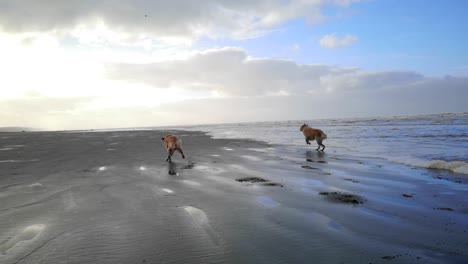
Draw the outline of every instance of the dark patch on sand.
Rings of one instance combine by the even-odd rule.
[[[267,182],[262,184],[264,186],[274,186],[285,187],[283,185],[278,183]]]
[[[447,207],[440,207],[438,208],[434,208],[437,210],[450,211],[454,211],[454,209]]]
[[[335,202],[353,204],[357,205],[358,204],[362,204],[366,201],[363,198],[357,195],[337,192],[321,192],[318,194],[322,195],[327,196],[327,200],[328,199]]]
[[[328,163],[326,161],[322,161],[322,160],[317,161],[310,159],[306,159],[307,162],[311,162],[324,163]]]
[[[302,168],[306,169],[317,170],[321,170],[318,168],[313,167],[305,165],[304,165],[300,167],[302,167]]]
[[[353,182],[354,183],[360,183],[358,182],[360,181],[349,178],[345,178],[344,180]]]
[[[382,257],[382,259],[387,260],[392,260],[403,255],[399,254],[398,255],[392,256],[386,256]]]
[[[414,196],[410,194],[402,194],[402,196],[407,198],[411,198]]]
[[[260,183],[258,182],[266,182],[268,181],[262,178],[256,177],[247,177],[245,178],[236,179],[236,181],[241,182]]]
[[[195,165],[195,163],[188,163],[190,164],[186,165],[180,169],[193,169]]]
[[[248,177],[244,178],[236,179],[236,181],[241,182],[257,183],[261,183],[262,186],[282,187],[284,187],[283,185],[278,183],[270,182],[269,181],[262,178],[256,177]]]

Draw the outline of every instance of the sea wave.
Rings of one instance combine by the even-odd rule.
[[[433,160],[429,161],[425,160],[419,159],[412,158],[414,159],[404,158],[406,159],[400,158],[388,158],[390,161],[407,165],[415,167],[418,167],[430,169],[447,170],[456,173],[464,174],[468,175],[468,162],[462,161],[455,161]]]
[[[449,170],[457,173],[466,174],[468,175],[468,163],[463,161],[451,161],[451,162],[440,160],[435,160],[430,162],[427,166],[427,168],[434,169],[440,169]]]

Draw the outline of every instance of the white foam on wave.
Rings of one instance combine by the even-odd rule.
[[[99,169],[99,171],[103,171],[107,169],[107,167],[105,166],[101,166],[103,167],[99,167],[98,171]]]
[[[389,158],[390,162],[391,161],[415,167],[419,167],[424,168],[433,169],[448,170],[457,173],[464,174],[468,175],[468,163],[463,161],[452,161],[434,160],[430,161],[419,159],[414,159],[416,158],[411,159],[407,158],[403,159]]]
[[[466,174],[468,175],[468,164],[467,162],[459,161],[455,161],[449,162],[441,160],[434,160],[429,163],[427,167],[433,169],[443,169],[452,171],[457,173]]]
[[[27,186],[31,188],[41,187],[44,186],[40,183],[34,183]]]

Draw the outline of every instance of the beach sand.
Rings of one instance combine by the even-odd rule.
[[[0,263],[310,263],[468,263],[468,176],[441,171],[410,167],[381,160],[341,156],[328,147],[324,153],[314,151],[315,146],[292,147],[245,140],[213,139],[201,132],[150,130],[142,131],[0,133]],[[182,138],[186,161],[175,152],[172,164],[165,161],[167,155],[160,138],[170,132]]]

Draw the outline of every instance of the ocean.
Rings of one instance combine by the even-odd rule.
[[[313,141],[311,146],[306,145],[302,134],[299,130],[300,126],[305,123],[314,128],[322,129],[329,137],[323,142],[326,146],[325,152],[354,157],[373,158],[385,159],[392,162],[402,163],[411,166],[450,170],[457,173],[468,174],[468,113],[449,113],[443,114],[389,117],[303,120],[268,122],[242,123],[185,126],[178,129],[206,132],[214,138],[232,138],[260,140],[273,144],[287,145],[293,147],[309,147],[314,149],[318,146]]]

